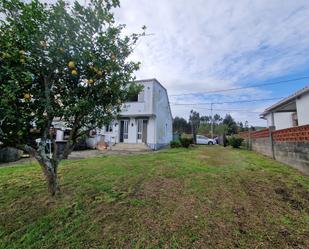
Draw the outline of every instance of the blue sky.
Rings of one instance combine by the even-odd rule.
[[[137,79],[156,78],[167,88],[169,95],[238,87],[247,85],[309,76],[309,0],[263,0],[255,1],[237,0],[233,1],[227,0],[173,0],[169,1],[163,0],[150,1],[146,0],[122,0],[120,9],[115,11],[118,22],[127,24],[127,32],[139,32],[142,25],[147,25],[147,33],[155,34],[143,38],[138,44],[132,58],[142,62],[141,70],[137,74]],[[181,97],[170,97],[170,102],[185,103],[213,102],[267,98],[272,98],[286,96],[309,84],[309,79],[279,85],[228,92],[222,94],[188,95]],[[258,112],[277,101],[264,101],[253,103],[223,104],[214,106],[215,109],[229,109],[246,110],[241,112],[229,111],[236,120],[241,121],[248,120],[251,125],[266,125],[265,121],[259,119]],[[171,105],[173,114],[187,118],[193,106],[175,106]],[[203,115],[209,115],[208,105],[193,107]],[[228,111],[217,111],[220,115],[225,115]]]

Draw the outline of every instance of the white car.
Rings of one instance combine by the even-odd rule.
[[[214,139],[212,139],[202,135],[197,135],[196,138],[196,143],[199,144],[205,144],[212,145],[216,144],[216,140]]]

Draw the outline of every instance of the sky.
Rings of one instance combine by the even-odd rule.
[[[210,115],[210,103],[230,102],[234,101],[279,98],[274,100],[252,102],[213,104],[214,113],[224,116],[228,113],[232,115],[236,121],[248,121],[249,125],[266,126],[266,121],[259,118],[259,114],[266,108],[303,87],[309,84],[309,0],[209,0],[120,0],[121,7],[113,10],[118,24],[126,24],[125,34],[141,33],[143,24],[147,26],[147,36],[140,39],[129,59],[141,62],[141,68],[136,74],[137,79],[145,79],[156,78],[168,91],[173,116],[180,116],[188,119],[191,108],[197,111],[202,115]],[[248,86],[252,85],[304,78],[308,78],[275,85],[209,94],[202,94],[203,92]],[[56,0],[41,0],[53,4]],[[78,0],[82,3],[86,3],[90,0]]]
[[[309,84],[309,78],[270,86],[252,88],[215,94],[200,94],[205,91],[247,86],[255,84],[293,79],[309,76],[309,0],[260,0],[256,1],[246,0],[168,0],[158,0],[154,1],[144,0],[122,0],[120,9],[114,10],[117,22],[126,24],[126,33],[140,32],[143,25],[147,26],[147,36],[140,39],[131,58],[141,62],[141,69],[136,73],[137,79],[156,78],[165,86],[168,92],[173,116],[180,116],[188,118],[191,108],[197,111],[202,115],[210,115],[210,105],[174,105],[184,103],[188,104],[276,98],[284,97]],[[223,116],[228,112],[238,121],[249,121],[250,125],[266,126],[266,121],[259,118],[259,113],[278,100],[252,102],[217,104],[213,105],[214,112]],[[197,93],[192,95],[171,96],[188,93]]]

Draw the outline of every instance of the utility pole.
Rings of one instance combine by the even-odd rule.
[[[209,104],[211,105],[211,137],[213,140],[213,105],[214,103]]]

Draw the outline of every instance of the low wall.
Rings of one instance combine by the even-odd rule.
[[[251,145],[251,149],[264,155],[266,155],[272,157],[272,147],[271,142],[269,138],[270,137],[265,137],[267,138],[256,138],[252,139]]]
[[[0,163],[4,163],[16,161],[20,159],[22,152],[17,149],[9,147],[4,147],[6,148],[0,148]]]
[[[298,169],[307,174],[309,174],[309,125],[302,126],[295,127],[279,130],[273,130],[265,129],[260,131],[252,132],[246,132],[240,133],[240,136],[244,138],[249,145],[248,147],[264,155],[272,157],[274,159]]]
[[[309,174],[309,141],[307,142],[289,141],[274,141],[274,151],[275,159],[281,162],[289,165],[300,170],[301,171],[307,174]]]

